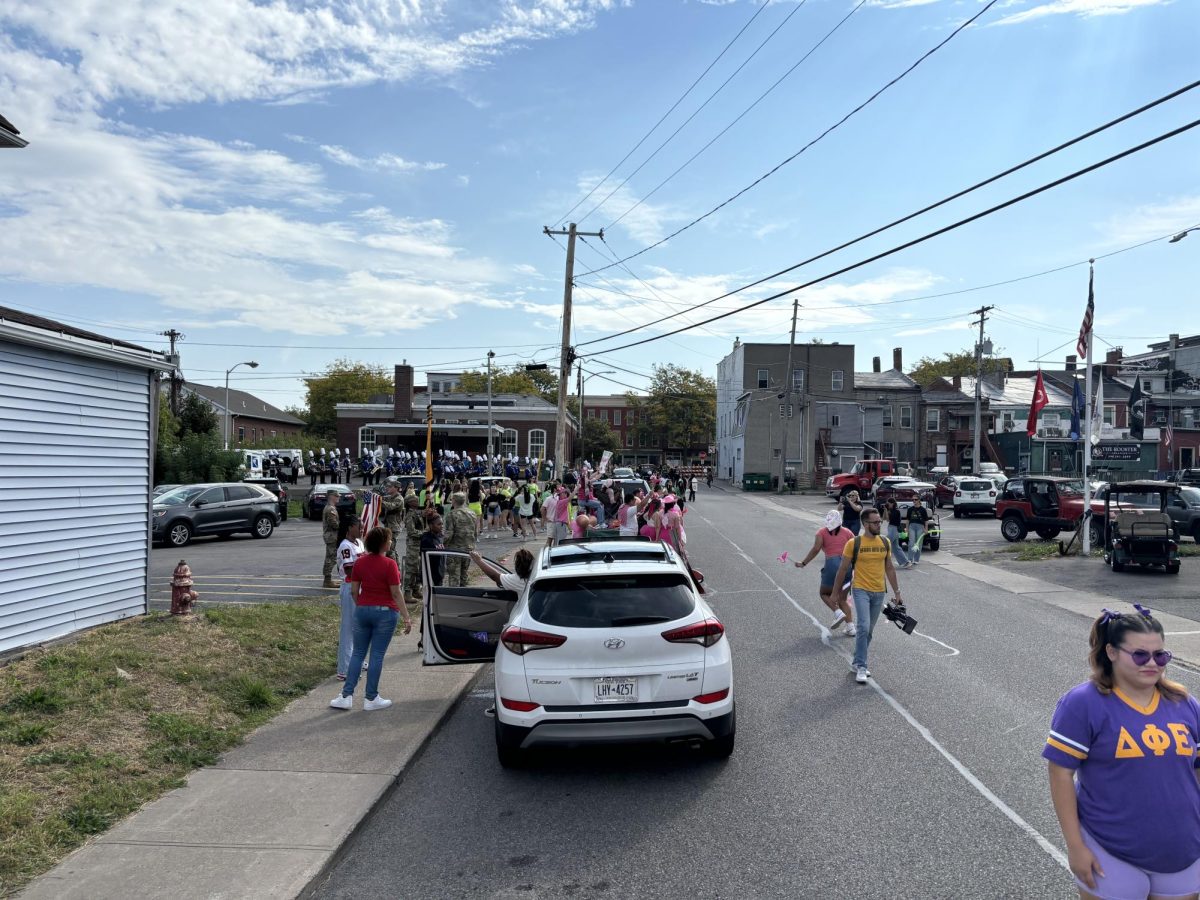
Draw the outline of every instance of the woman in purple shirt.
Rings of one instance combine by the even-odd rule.
[[[1083,898],[1132,900],[1136,898],[1197,898],[1200,887],[1200,786],[1196,772],[1200,742],[1200,706],[1183,686],[1166,678],[1164,670],[1173,655],[1164,648],[1162,625],[1142,606],[1135,604],[1136,613],[1116,613],[1106,610],[1092,627],[1090,645],[1091,679],[1067,692],[1057,704],[1043,755],[1049,762],[1050,792],[1068,850],[1068,861]]]

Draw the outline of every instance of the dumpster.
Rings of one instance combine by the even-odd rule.
[[[771,479],[769,474],[763,473],[747,473],[743,475],[743,491],[769,491]]]

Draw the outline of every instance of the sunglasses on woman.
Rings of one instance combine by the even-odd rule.
[[[1131,651],[1117,646],[1118,651],[1129,654],[1134,664],[1140,667],[1145,665],[1152,659],[1159,668],[1166,667],[1173,657],[1172,652],[1165,650],[1161,650],[1153,652],[1142,649]]]

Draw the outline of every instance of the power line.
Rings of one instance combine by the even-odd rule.
[[[591,197],[641,146],[651,135],[695,88],[772,1],[767,0],[767,2],[758,7],[750,18],[676,101],[608,173],[603,179],[594,186],[562,216],[558,220],[560,227],[574,211]]]
[[[615,227],[628,215],[672,180],[747,115],[785,80],[837,31],[865,4],[867,0],[860,1],[829,31],[815,44],[789,69],[734,119],[682,164],[644,196],[638,200],[609,225],[606,230]]]
[[[1069,147],[1145,112],[1200,86],[1200,81],[1195,81],[1089,131],[1056,146],[986,179],[935,202],[907,215],[786,268],[700,304],[697,309],[764,283],[861,242],[949,203],[1057,153]],[[621,337],[634,331],[626,330],[584,344]],[[647,323],[643,327],[648,327],[669,320],[674,315],[668,315]],[[652,245],[642,250],[619,261],[626,262],[657,245]],[[578,277],[584,277],[612,266],[606,266]]]
[[[615,352],[666,338],[698,326],[707,324],[750,309],[862,267],[952,231],[1026,200],[1162,142],[1186,132],[1200,125],[1199,118],[1140,144],[977,213],[926,234],[802,284],[748,304],[738,310],[722,313],[688,326],[638,341],[612,348],[606,348],[603,352]],[[802,263],[783,271],[799,267]]]
[[[666,138],[655,150],[596,205],[577,221],[581,223],[598,210],[635,175],[646,165],[698,115],[742,70],[775,36],[799,10],[807,0],[801,0],[784,19],[697,109]]]

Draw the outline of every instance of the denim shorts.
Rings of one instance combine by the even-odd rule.
[[[842,562],[842,556],[835,556],[833,557],[827,557],[822,567],[821,574],[821,588],[833,588],[836,576]]]
[[[1083,840],[1095,855],[1106,876],[1095,875],[1096,889],[1089,888],[1077,879],[1078,886],[1102,900],[1123,900],[1148,896],[1179,897],[1191,895],[1200,891],[1200,859],[1183,870],[1173,873],[1158,873],[1145,870],[1117,858],[1103,848],[1086,829],[1081,829]]]

